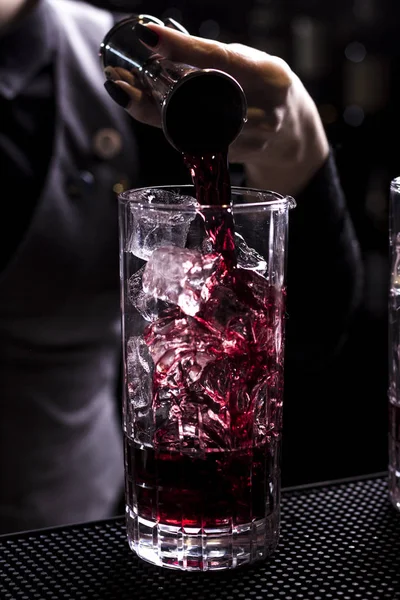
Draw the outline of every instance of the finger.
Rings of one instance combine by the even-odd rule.
[[[252,64],[254,68],[257,64],[258,69],[262,71],[264,83],[266,83],[277,88],[287,88],[292,83],[292,73],[290,68],[286,62],[280,58],[267,53],[239,43],[231,43],[228,46],[231,53],[235,55],[238,59],[242,61],[246,59],[246,64]]]
[[[182,33],[186,35],[190,35],[188,31],[184,26],[174,19],[170,17],[168,17],[165,21],[166,26],[181,32]]]
[[[230,145],[228,158],[230,162],[250,162],[255,158],[259,158],[260,154],[264,152],[276,138],[276,130],[269,128],[255,118],[247,122],[238,138]],[[259,118],[262,115],[258,113]]]
[[[265,134],[277,132],[281,127],[285,117],[286,110],[285,106],[276,106],[267,110],[261,109],[257,107],[252,107],[250,106],[247,111],[247,129],[253,128],[257,128]]]
[[[256,153],[258,154],[267,147],[273,134],[267,137],[265,133],[261,133],[258,129],[251,129],[242,133],[239,138],[232,143],[229,149],[229,159],[237,161],[239,159],[244,162],[242,157],[245,155]]]
[[[120,67],[115,67],[115,72],[117,77],[116,80],[120,80],[125,81],[129,84],[133,86],[137,85],[137,81],[135,75],[131,72],[124,68]]]
[[[122,80],[134,86],[136,83],[136,79],[133,73],[121,67],[115,67],[107,66],[104,70],[104,72],[106,79],[115,82],[119,80]]]
[[[153,24],[144,25],[138,24],[135,28],[135,32],[143,43],[160,55],[175,62],[179,62],[202,68],[214,68],[222,70],[228,70],[233,75],[231,68],[228,46],[219,42],[187,35],[168,27],[164,27]]]
[[[283,60],[256,49],[240,44],[225,44],[217,41],[184,34],[171,28],[150,23],[146,25],[138,24],[135,28],[135,32],[143,43],[164,57],[176,62],[181,62],[201,68],[213,68],[225,71],[238,79],[244,86],[256,76],[261,86],[270,85],[279,89],[285,89],[290,86],[292,79],[291,70]]]
[[[107,80],[116,81],[114,80],[119,79],[119,77],[118,77],[114,67],[108,66],[104,69],[104,74]]]
[[[129,101],[125,107],[128,113],[135,119],[143,123],[157,127],[161,127],[161,121],[159,112],[156,107],[153,100],[144,92],[138,88],[132,87],[129,83],[120,80],[114,83],[129,96]]]
[[[275,115],[260,108],[249,106],[247,112],[247,120],[244,131],[248,131],[253,128],[257,130],[264,135],[270,132],[276,131],[277,127],[277,120]]]

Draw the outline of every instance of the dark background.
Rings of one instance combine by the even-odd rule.
[[[336,156],[342,183],[362,250],[365,267],[365,282],[362,307],[356,323],[338,361],[310,386],[310,395],[298,398],[296,408],[285,407],[283,479],[285,485],[385,470],[387,463],[387,353],[388,195],[390,179],[400,174],[400,121],[399,117],[400,83],[400,3],[395,0],[337,0],[331,3],[320,0],[250,0],[234,3],[230,0],[147,0],[143,2],[115,1],[96,3],[128,12],[142,12],[163,18],[170,16],[182,22],[193,34],[228,42],[238,41],[283,57],[300,77],[315,100]],[[294,415],[303,409],[309,416],[301,434],[295,431]],[[305,281],[312,302],[324,302],[312,285],[312,273],[305,273]]]

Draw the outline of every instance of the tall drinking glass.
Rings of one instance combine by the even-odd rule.
[[[232,204],[224,207],[201,206],[197,204],[192,186],[130,190],[119,195],[119,209],[124,361],[124,416],[127,532],[130,547],[142,558],[157,565],[186,570],[215,570],[232,568],[267,557],[277,546],[279,531],[280,475],[284,346],[285,268],[289,208],[294,205],[293,199],[270,192],[238,188],[232,190]],[[234,226],[234,260],[216,252],[207,231],[207,223],[219,223],[225,216]]]
[[[400,511],[400,176],[391,182],[390,193],[390,233],[389,237],[391,266],[390,271],[389,312],[389,495],[394,506]]]

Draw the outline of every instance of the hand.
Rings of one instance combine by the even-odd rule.
[[[215,68],[225,71],[237,79],[245,91],[248,105],[248,119],[239,137],[234,141],[229,150],[229,161],[244,164],[247,174],[247,184],[254,187],[270,189],[285,194],[297,195],[327,158],[329,146],[316,106],[300,80],[282,59],[240,44],[226,44],[186,35],[170,28],[151,24],[141,27],[141,40],[155,52],[171,60],[202,68]],[[130,101],[126,108],[132,117],[145,123],[160,126],[159,112],[151,98],[122,75],[119,79],[113,73],[111,77],[129,96]]]

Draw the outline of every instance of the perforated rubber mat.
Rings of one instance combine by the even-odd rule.
[[[140,561],[129,549],[126,541],[123,518],[31,533],[0,537],[0,600],[58,599],[75,600],[109,599],[114,600],[259,600],[263,599],[310,600],[394,600],[400,597],[400,516],[389,503],[385,477],[375,477],[369,479],[285,492],[282,501],[282,526],[279,548],[267,562],[227,572],[191,574],[157,568]]]

